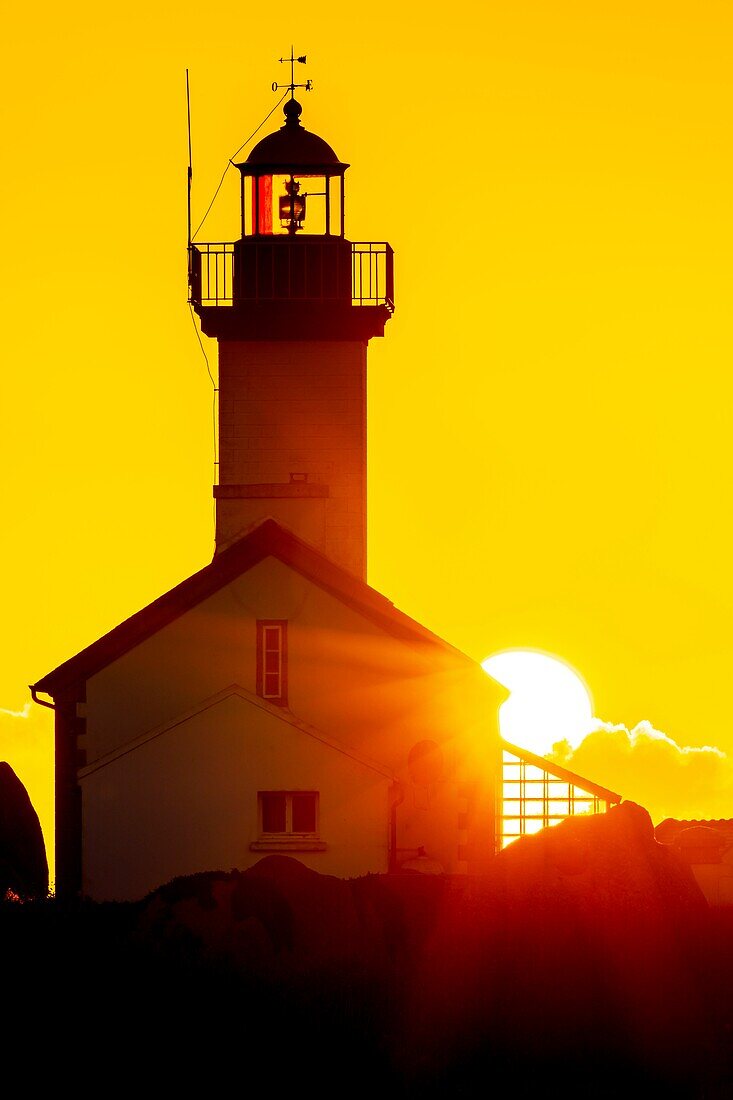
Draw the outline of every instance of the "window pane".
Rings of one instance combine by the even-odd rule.
[[[341,177],[331,177],[327,181],[330,194],[330,225],[328,232],[334,235],[339,235],[341,232]]]
[[[265,697],[270,697],[277,698],[280,694],[280,685],[279,676],[276,674],[265,674],[264,693]]]
[[[526,779],[540,781],[544,778],[545,773],[542,769],[534,765],[526,765]]]
[[[262,810],[262,831],[274,833],[279,832],[284,833],[286,828],[286,800],[284,793],[267,792],[260,795]]]
[[[316,833],[316,793],[292,793],[292,831],[296,833]]]
[[[287,705],[287,621],[265,621],[259,620],[257,624],[257,671],[256,690],[259,695],[280,705]]]
[[[544,811],[544,803],[540,800],[526,800],[524,806],[524,813],[528,816],[542,816]]]

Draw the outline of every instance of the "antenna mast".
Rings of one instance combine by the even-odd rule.
[[[190,252],[192,232],[191,231],[191,199],[192,177],[192,153],[191,130],[190,96],[189,77],[189,71],[187,67],[186,72],[187,125],[188,139],[188,161],[187,184],[187,212],[188,246]]]

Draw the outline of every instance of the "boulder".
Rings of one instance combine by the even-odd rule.
[[[426,946],[425,964],[406,1018],[412,1022],[406,1049],[421,1052],[421,1072],[435,1080],[450,1066],[522,1067],[525,1088],[537,1087],[559,1067],[575,1066],[579,1075],[602,1072],[612,1093],[634,1081],[668,1091],[695,1078],[705,1058],[710,1022],[696,961],[710,911],[689,869],[672,851],[656,842],[649,813],[633,803],[624,803],[601,815],[570,818],[559,825],[515,842],[496,857],[491,873],[468,882],[458,902],[446,908]]]
[[[21,899],[42,898],[48,894],[48,868],[44,841],[39,819],[24,786],[8,763],[0,761],[0,900],[16,897]]]

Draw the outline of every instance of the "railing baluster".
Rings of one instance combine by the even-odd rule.
[[[251,262],[245,267],[243,257],[238,282],[235,276],[235,245],[231,242],[192,244],[189,265],[191,280],[191,301],[200,306],[217,307],[234,305],[235,284],[241,300],[277,299],[283,292],[292,299],[297,281],[293,261],[294,254],[289,249],[283,268],[276,261],[278,245],[273,240],[255,243]],[[394,307],[393,251],[388,243],[354,242],[351,249],[351,301],[353,306],[386,306],[391,312]],[[335,287],[326,278],[326,257],[322,241],[316,253],[312,248],[303,257],[303,288],[298,297],[310,301],[337,300],[341,292],[343,271],[340,252],[336,257]],[[262,264],[266,259],[269,264],[269,274],[264,287]],[[278,269],[285,285],[278,288]]]

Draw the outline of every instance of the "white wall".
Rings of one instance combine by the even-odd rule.
[[[313,869],[342,877],[387,870],[388,851],[388,778],[339,752],[268,711],[233,694],[101,766],[83,770],[83,893],[98,900],[138,898],[177,875],[209,870],[243,869],[262,858],[262,852],[252,852],[249,845],[259,837],[257,790],[317,790],[320,795],[319,837],[327,844],[324,852],[288,852]]]
[[[473,840],[489,856],[493,837],[493,782],[499,758],[497,714],[503,692],[477,665],[444,648],[395,638],[276,559],[268,558],[91,678],[87,685],[87,765],[199,706],[202,702],[236,683],[254,696],[256,689],[256,619],[288,620],[289,712],[396,774],[404,781],[406,796],[398,814],[400,848],[423,846],[450,871],[472,870],[459,855],[459,816],[466,813],[465,786],[475,785]],[[251,792],[275,782],[273,760],[262,756],[274,722],[259,715],[249,718],[247,768],[243,770],[233,717],[221,725],[218,714],[207,712],[178,731],[134,751],[82,783],[85,873],[92,896],[107,896],[113,887],[112,870],[141,860],[140,877],[126,869],[120,881],[137,891],[149,889],[175,873],[242,865],[251,836],[237,818],[230,792],[226,821],[218,819],[217,782],[230,791],[226,761],[230,752],[244,801],[251,807]],[[379,829],[385,834],[388,824],[385,783],[370,777],[363,789],[342,778],[344,756],[302,741],[292,761],[287,758],[291,736],[284,725],[272,743],[291,779],[280,778],[272,789],[305,788],[305,761],[332,783],[329,805],[336,806],[335,787],[351,792],[327,858],[310,857],[330,873],[352,875],[387,867],[384,835],[375,848],[372,793],[379,787]],[[409,748],[423,739],[436,741],[443,749],[444,773],[428,792],[413,789],[407,767]],[[155,823],[160,793],[169,789],[174,793],[163,828],[172,834],[165,842],[161,858],[143,851]],[[195,808],[193,833],[181,808],[190,803]],[[209,786],[199,789],[196,773],[203,765]],[[201,745],[212,743],[213,757],[202,756]],[[125,806],[136,807],[131,819]]]

